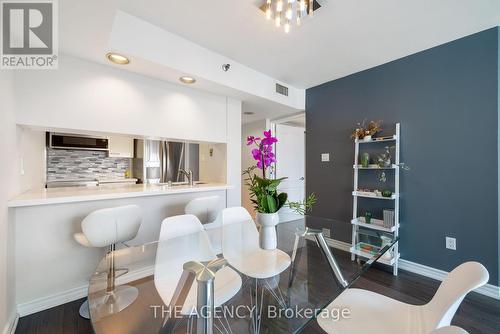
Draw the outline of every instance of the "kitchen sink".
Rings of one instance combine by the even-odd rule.
[[[174,187],[184,186],[188,186],[188,183],[186,182],[181,182],[177,183],[172,183],[171,186]],[[156,183],[150,185],[157,186],[168,186],[168,183],[164,182],[166,183]],[[194,185],[194,186],[207,184],[207,182],[200,182],[196,181]]]

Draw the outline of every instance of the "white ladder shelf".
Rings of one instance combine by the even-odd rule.
[[[399,219],[400,177],[400,123],[396,123],[395,135],[379,139],[375,138],[367,141],[358,139],[355,140],[354,177],[354,185],[352,194],[353,198],[353,217],[351,222],[352,226],[352,239],[351,258],[354,262],[357,256],[363,258],[369,257],[369,255],[359,251],[356,247],[360,241],[359,238],[359,232],[360,228],[370,229],[392,234],[396,239],[399,235],[399,228],[400,224]],[[360,197],[367,198],[372,198],[378,200],[382,199],[387,200],[394,201],[394,226],[391,228],[385,228],[378,224],[365,224],[364,217],[360,217],[358,213],[358,200]],[[359,172],[367,169],[394,170],[394,192],[391,197],[383,197],[376,194],[359,191],[358,186]],[[378,143],[381,142],[395,142],[394,163],[389,167],[381,168],[376,165],[371,165],[363,168],[359,162],[360,145],[364,145],[372,143]],[[394,275],[398,275],[399,245],[399,240],[392,248],[393,257],[390,261],[380,259],[379,262],[392,266]],[[379,220],[372,218],[373,222],[379,222]],[[382,204],[387,202],[381,201]]]

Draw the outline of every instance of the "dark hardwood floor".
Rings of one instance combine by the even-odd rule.
[[[401,301],[416,304],[424,304],[431,299],[439,285],[437,281],[415,274],[403,271],[396,277],[382,268],[373,267],[355,283],[355,287],[371,290]],[[19,319],[16,333],[29,334],[33,333],[40,334],[82,334],[93,333],[90,322],[78,316],[79,307],[83,300],[79,300]],[[472,334],[479,333],[489,334],[500,333],[500,301],[474,293],[470,293],[461,305],[453,320],[453,324],[462,327]],[[311,322],[303,332],[309,334],[322,332],[315,322]],[[338,253],[335,257],[344,263],[349,263],[348,253]]]

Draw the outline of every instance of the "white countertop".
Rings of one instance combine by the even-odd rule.
[[[100,179],[97,181],[101,184],[114,183],[130,183],[134,184],[137,183],[138,179],[134,178],[126,178],[122,179]]]
[[[118,187],[91,187],[57,188],[30,190],[15,197],[8,202],[8,208],[43,205],[89,201],[113,199],[150,196],[166,195],[173,194],[210,191],[231,189],[233,187],[228,185],[219,183],[207,183],[205,184],[198,184],[194,186],[183,185],[170,187],[165,186],[138,184],[125,185]]]

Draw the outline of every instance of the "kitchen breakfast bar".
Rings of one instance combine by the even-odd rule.
[[[193,186],[183,185],[169,186],[136,184],[118,187],[95,187],[43,189],[29,191],[14,198],[9,202],[10,230],[15,242],[15,259],[13,264],[16,277],[16,297],[20,316],[34,313],[79,298],[86,296],[89,278],[107,249],[84,247],[74,240],[73,234],[81,231],[81,220],[95,210],[133,204],[137,205],[142,209],[143,221],[136,238],[127,242],[127,246],[140,245],[157,240],[162,220],[167,217],[184,213],[184,207],[192,198],[219,195],[221,208],[226,206],[228,185],[217,183],[205,183]]]

